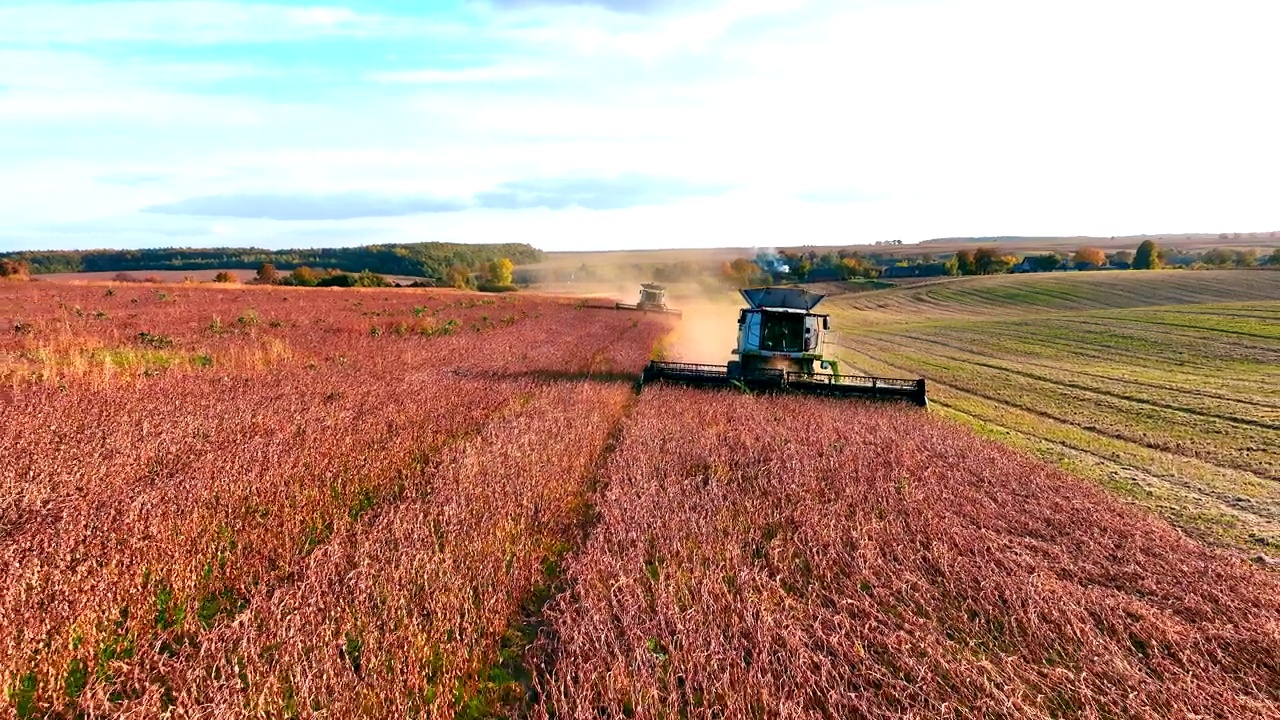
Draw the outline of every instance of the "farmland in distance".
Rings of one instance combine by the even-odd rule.
[[[1095,480],[1152,509],[1202,539],[1229,544],[1264,559],[1280,555],[1280,281],[1280,273],[1263,271],[1183,272],[1165,271],[1062,274],[975,278],[840,297],[829,302],[841,333],[841,352],[850,364],[870,372],[919,374],[929,378],[931,402],[944,413]]]

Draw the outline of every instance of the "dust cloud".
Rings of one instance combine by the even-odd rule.
[[[726,293],[724,297],[709,298],[692,296],[672,297],[667,304],[682,311],[683,317],[677,321],[675,328],[665,343],[667,359],[700,363],[723,364],[734,358],[731,351],[737,344],[737,324],[739,309],[746,306],[741,300],[734,302],[735,294]]]
[[[739,293],[722,285],[710,269],[703,276],[675,282],[664,282],[666,306],[682,311],[682,318],[672,318],[673,330],[663,341],[660,355],[666,360],[715,364],[722,365],[735,358],[731,351],[736,346],[739,310],[747,306]],[[639,302],[642,283],[654,281],[648,273],[624,270],[613,273],[598,272],[591,279],[565,283],[542,283],[537,289],[542,292],[609,300],[630,304]]]

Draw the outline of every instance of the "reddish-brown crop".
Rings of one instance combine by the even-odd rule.
[[[615,374],[637,371],[666,326],[658,318],[587,309],[555,299],[490,297],[455,293],[180,289],[165,300],[139,289],[34,285],[8,290],[0,305],[14,331],[4,337],[9,379],[0,412],[0,664],[12,711],[154,716],[171,707],[190,717],[301,712],[448,715],[469,703],[492,703],[502,686],[487,682],[509,628],[519,628],[522,607],[543,581],[543,565],[561,555],[569,529],[581,521],[593,467],[633,393]],[[122,303],[103,318],[82,310],[91,302]],[[268,363],[252,354],[266,341],[284,349]],[[88,349],[104,363],[77,367],[70,359]],[[148,362],[107,367],[137,353]],[[207,354],[208,362],[172,361]]]
[[[491,296],[446,291],[87,286],[32,282],[0,288],[0,673],[9,715],[74,717],[450,717],[498,714],[729,717],[1278,717],[1280,704],[1280,588],[1272,578],[1185,540],[1164,525],[1063,473],[918,411],[845,402],[650,388],[636,399],[630,381],[669,326],[666,319],[531,295]]]
[[[605,470],[605,489],[597,499],[600,520],[587,543],[565,566],[568,589],[548,606],[549,631],[535,653],[545,705],[557,717],[1234,717],[1280,717],[1280,583],[1185,539],[1168,526],[1057,470],[918,411],[819,399],[765,398],[691,390],[647,389]]]

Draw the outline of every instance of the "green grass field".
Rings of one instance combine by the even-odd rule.
[[[846,363],[867,372],[928,377],[931,403],[939,411],[1041,455],[1150,508],[1202,540],[1239,547],[1257,555],[1280,556],[1280,271],[1184,272],[1170,271],[1063,274],[974,278],[831,298],[827,306],[839,331],[840,354]]]

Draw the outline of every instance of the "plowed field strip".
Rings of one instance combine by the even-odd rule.
[[[1206,452],[1205,456],[1172,450],[1168,447],[1153,446],[1147,439],[1131,429],[1110,427],[1092,422],[1082,423],[1088,416],[1057,411],[1020,399],[1024,397],[1046,397],[1048,393],[1031,391],[1010,397],[987,391],[982,388],[997,383],[975,383],[955,382],[950,376],[944,377],[933,373],[931,380],[938,386],[954,389],[995,404],[1074,427],[1098,437],[1145,447],[1154,452],[1161,452],[1194,460],[1224,471],[1241,471],[1261,483],[1263,476],[1252,472],[1252,465],[1245,464],[1244,468],[1234,464],[1228,465],[1215,461],[1221,452]],[[876,348],[864,348],[861,352],[884,364],[892,365],[900,372],[911,372],[902,368],[903,364],[893,358],[892,354],[878,355]],[[947,373],[947,366],[916,357],[909,357],[909,367],[930,366]]]
[[[1117,356],[1088,353],[1065,341],[1044,340],[1037,346],[1011,346],[1001,340],[1012,335],[1003,336],[999,329],[992,327],[985,337],[987,356],[1045,368],[1058,369],[1065,366],[1061,361],[1064,357],[1091,361],[1093,365],[1073,365],[1072,373],[1108,381],[1139,384],[1145,388],[1153,388],[1280,412],[1280,401],[1199,387],[1193,383],[1205,382],[1201,376],[1186,375],[1182,383],[1170,382],[1135,371],[1135,361],[1119,365]],[[971,334],[959,333],[939,333],[934,337],[944,337],[955,340],[948,346],[965,350],[974,347],[978,338]],[[1029,357],[1046,358],[1050,355],[1041,351],[1052,347],[1059,362],[1026,359]],[[1257,392],[1257,383],[1241,381],[1236,386]],[[1175,374],[1162,368],[1162,375]],[[1105,373],[1093,367],[1105,368]],[[895,333],[893,337],[903,337]]]
[[[1274,345],[1242,340],[1239,335],[1230,338],[1212,337],[1202,333],[1182,333],[1154,327],[1140,321],[1103,320],[1090,317],[1052,319],[1053,328],[1027,327],[1027,335],[1034,337],[1048,337],[1072,343],[1138,355],[1166,363],[1176,358],[1180,364],[1211,370],[1219,368],[1221,362],[1237,362],[1241,360],[1264,361],[1270,362],[1280,360],[1280,348]],[[1181,341],[1176,347],[1169,341],[1174,339]]]
[[[902,346],[888,347],[864,337],[862,347],[891,362],[924,372],[928,377],[1008,405],[1034,411],[1071,424],[1081,425],[1106,436],[1129,441],[1280,480],[1280,459],[1269,440],[1275,436],[1274,430],[1229,425],[1206,417],[1193,418],[1182,412],[1138,405],[1128,401],[1071,389],[1055,383],[953,360],[937,353],[903,352]]]
[[[1086,376],[1101,379],[1103,383],[1088,384],[1064,378],[1060,373],[1054,372],[1055,366],[1044,363],[1024,360],[1016,363],[994,362],[962,346],[923,336],[893,335],[893,341],[908,347],[927,347],[936,356],[996,371],[1004,372],[1085,392],[1101,395],[1115,399],[1245,426],[1276,430],[1280,430],[1280,422],[1273,422],[1269,418],[1253,415],[1239,414],[1239,410],[1225,411],[1219,407],[1188,406],[1114,389],[1110,386],[1133,389],[1136,383],[1097,375],[1091,375],[1071,370],[1070,375],[1074,377]],[[1029,371],[1028,366],[1050,371],[1041,373]],[[945,348],[951,352],[937,352],[938,347]],[[1183,394],[1180,388],[1176,394]]]
[[[1208,272],[1204,273],[1109,273],[962,279],[931,286],[882,291],[837,299],[831,312],[839,330],[842,359],[871,373],[926,376],[930,381],[930,402],[999,433],[1013,433],[1063,465],[1089,464],[1089,475],[1111,485],[1116,477],[1142,478],[1140,485],[1161,490],[1131,493],[1135,482],[1117,483],[1117,488],[1180,525],[1199,532],[1209,528],[1238,546],[1280,557],[1280,540],[1271,524],[1280,518],[1280,321],[1280,272]],[[1230,529],[1213,529],[1214,518],[1226,518]]]
[[[1170,365],[1170,348],[1166,345],[1170,334],[1164,334],[1165,346],[1156,342],[1149,331],[1139,334],[1124,334],[1109,326],[1055,318],[1052,328],[1029,324],[989,323],[978,328],[964,327],[929,329],[930,334],[953,338],[970,343],[976,347],[1007,347],[1013,352],[1044,356],[1049,355],[1083,359],[1111,364],[1118,360],[1117,352],[1123,353],[1128,366],[1137,367],[1148,364]],[[1271,348],[1233,341],[1227,346],[1242,352],[1213,362],[1204,355],[1193,356],[1194,366],[1216,373],[1240,373],[1256,370]],[[1203,336],[1186,338],[1203,343]],[[1108,330],[1102,337],[1096,333],[1099,329]]]
[[[1135,463],[1116,460],[1125,453],[1098,452],[1096,442],[1067,442],[1053,439],[1054,433],[1040,429],[1038,433],[1026,431],[1024,423],[1010,421],[1009,408],[992,409],[983,398],[952,388],[947,388],[953,395],[939,402],[948,412],[969,420],[969,424],[1010,434],[1018,439],[1014,444],[1036,451],[1041,455],[1058,456],[1076,469],[1081,462],[1089,466],[1084,475],[1103,473],[1106,483],[1128,495],[1139,494],[1153,500],[1178,503],[1184,507],[1179,514],[1191,514],[1212,525],[1229,524],[1232,529],[1248,529],[1253,533],[1280,539],[1280,497],[1270,496],[1242,503],[1235,485],[1207,493],[1205,484],[1189,481],[1183,473],[1153,473]],[[1055,423],[1060,431],[1070,432],[1078,428],[1027,412],[1034,417],[1033,425],[1041,425],[1046,421]],[[1161,452],[1124,441],[1116,441],[1149,452]],[[1199,462],[1178,456],[1172,456],[1178,462]],[[973,403],[963,402],[966,394],[973,398]],[[1216,472],[1225,469],[1209,466]]]
[[[1252,320],[1280,318],[1280,308],[1273,308],[1260,306],[1240,309],[1236,311],[1231,309],[1213,310],[1166,308],[1160,310],[1161,314],[1209,317],[1231,317]]]
[[[1117,322],[1148,324],[1202,331],[1208,333],[1217,333],[1271,340],[1280,338],[1280,328],[1275,332],[1257,332],[1220,326],[1201,325],[1190,323],[1179,323],[1151,318],[1142,318],[1131,316],[1099,315],[1098,317]]]
[[[1028,448],[1102,483],[1200,536],[1247,548],[1273,543],[1280,549],[1280,485],[1249,473],[1176,453],[1172,453],[1082,427],[1027,406],[1016,405],[934,379],[930,385],[930,404],[978,421],[983,428],[1028,439]],[[875,372],[900,374],[913,372],[876,354],[854,349],[856,360]],[[1077,467],[1079,457],[1091,458],[1088,468]]]

